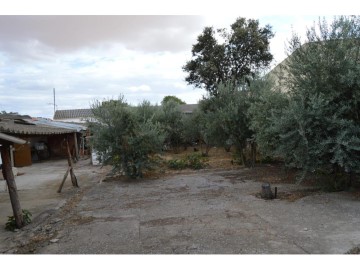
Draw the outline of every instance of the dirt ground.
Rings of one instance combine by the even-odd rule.
[[[106,177],[109,167],[91,166],[87,160],[79,161],[75,171],[79,179],[80,189],[73,188],[69,179],[62,193],[55,193],[64,172],[62,162],[37,164],[35,170],[18,177],[17,182],[21,183],[20,177],[36,175],[50,167],[55,179],[37,183],[36,188],[22,189],[18,183],[23,207],[29,209],[34,215],[33,223],[16,232],[8,232],[0,227],[0,253],[77,254],[343,254],[347,252],[356,253],[360,246],[360,200],[356,192],[346,192],[326,193],[310,185],[296,185],[277,165],[259,165],[251,170],[231,163],[232,154],[224,152],[220,149],[214,149],[210,151],[209,166],[205,169],[196,171],[190,170],[175,171],[165,170],[147,179],[139,180],[127,180],[122,177]],[[271,183],[273,189],[277,187],[279,196],[273,200],[265,200],[260,197],[261,185],[266,182]],[[3,225],[6,221],[5,209],[12,210],[5,202],[9,195],[4,192],[0,192],[0,221]],[[177,158],[187,153],[183,153],[175,156]]]

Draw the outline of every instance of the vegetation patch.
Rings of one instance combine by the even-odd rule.
[[[14,216],[10,216],[9,215],[8,220],[5,226],[5,229],[9,231],[15,231],[15,229],[17,229],[15,218]],[[22,209],[24,210],[22,210],[24,225],[31,223],[31,217],[32,215],[29,210]]]
[[[176,170],[180,170],[188,168],[196,170],[198,170],[206,167],[208,159],[200,154],[198,153],[192,153],[194,154],[189,154],[184,157],[185,158],[179,159],[173,159],[168,161],[168,168]]]
[[[360,254],[360,245],[351,249],[347,252],[344,254]]]

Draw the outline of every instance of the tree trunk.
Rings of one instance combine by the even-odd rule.
[[[75,154],[75,161],[79,160],[79,151],[78,146],[77,135],[78,134],[74,133],[74,138]]]
[[[209,149],[210,151],[208,144],[207,144],[201,140],[200,141],[200,148],[202,156],[207,157],[208,155]],[[207,145],[205,147],[205,151],[204,153],[203,145],[203,144]]]
[[[15,220],[17,228],[20,228],[24,226],[24,222],[21,208],[17,192],[16,182],[15,181],[11,165],[9,150],[10,149],[10,145],[2,143],[1,150],[1,156],[3,164],[2,165],[2,171],[5,179],[7,183],[11,203]]]
[[[257,143],[253,142],[251,144],[251,167],[253,168],[255,166],[256,160],[256,144]]]
[[[242,148],[239,153],[240,153],[241,161],[242,165],[245,166],[246,166],[246,157],[244,151],[244,149]]]
[[[231,148],[231,145],[227,145],[225,146],[224,147],[224,148],[226,152],[230,152]]]
[[[211,145],[206,145],[206,155],[204,156],[208,157],[209,156],[209,152],[211,148]]]

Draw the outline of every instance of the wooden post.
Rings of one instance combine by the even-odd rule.
[[[79,160],[79,151],[78,147],[77,136],[76,132],[74,132],[74,138],[75,152],[75,156],[76,160]]]
[[[1,150],[2,166],[2,171],[5,179],[7,183],[11,203],[15,220],[17,228],[21,228],[25,225],[24,222],[22,212],[18,195],[17,190],[16,184],[13,173],[11,165],[10,155],[9,150],[10,152],[10,144],[4,143],[2,142]]]
[[[73,164],[71,158],[71,154],[69,144],[67,139],[66,143],[67,143],[68,160],[68,165],[70,168],[70,174],[72,183],[74,187],[79,187],[77,181],[77,179],[74,173],[73,168]]]
[[[64,176],[60,186],[59,187],[57,191],[59,193],[61,193],[62,188],[67,177],[69,173],[70,169],[70,168],[69,166]]]
[[[79,187],[76,176],[75,175],[73,169],[73,164],[71,159],[71,155],[70,148],[68,142],[68,140],[66,140],[67,147],[68,159],[67,157],[68,163],[68,168],[58,189],[57,192],[60,193],[64,184],[65,181],[69,173],[70,173],[72,184],[75,187]]]

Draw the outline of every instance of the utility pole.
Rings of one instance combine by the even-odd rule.
[[[55,88],[53,88],[53,94],[54,102],[53,100],[54,110],[54,115],[55,113],[56,108],[55,97]]]

